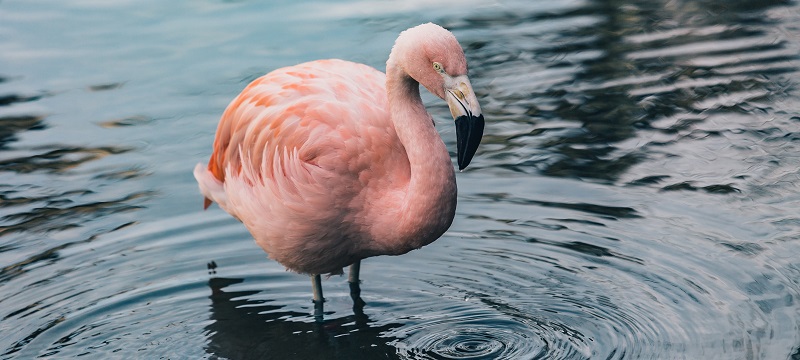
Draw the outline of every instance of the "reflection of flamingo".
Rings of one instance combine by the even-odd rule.
[[[484,122],[479,105],[468,78],[464,53],[454,36],[438,25],[425,24],[401,32],[388,59],[386,75],[368,66],[339,60],[320,60],[276,70],[252,82],[229,104],[219,124],[208,168],[198,164],[194,171],[207,207],[212,201],[245,224],[259,245],[273,258],[291,270],[313,275],[315,302],[321,305],[322,297],[319,274],[341,273],[344,266],[351,265],[350,282],[357,285],[360,260],[369,256],[402,254],[433,242],[447,230],[453,220],[456,203],[455,175],[449,155],[420,98],[419,83],[448,103],[456,125],[458,165],[461,170],[468,165],[481,140]]]
[[[265,298],[268,294],[257,291],[237,289],[235,285],[244,282],[245,279],[212,277],[207,281],[211,291],[209,311],[211,320],[204,329],[208,335],[204,350],[214,358],[241,359],[317,359],[321,358],[352,359],[398,359],[397,350],[392,344],[393,337],[386,335],[390,330],[400,327],[400,323],[383,321],[379,324],[362,311],[354,308],[353,315],[344,316],[320,325],[296,320],[308,314],[287,309],[273,299]],[[324,356],[320,354],[336,354],[331,356]]]

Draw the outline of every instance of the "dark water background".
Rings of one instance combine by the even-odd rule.
[[[800,4],[789,1],[672,0],[604,1],[454,1],[450,0],[305,2],[291,1],[40,1],[0,0],[0,358],[86,358],[445,359],[800,359],[800,172],[800,61]],[[215,207],[205,213],[190,169],[208,156],[216,123],[225,106],[250,80],[276,67],[332,56],[366,63],[381,69],[399,31],[428,20],[452,29],[467,52],[472,78],[488,122],[483,144],[469,170],[459,174],[459,213],[450,231],[434,244],[404,256],[372,258],[362,264],[364,310],[353,309],[345,277],[326,279],[326,323],[314,323],[309,280],[268,260],[241,225]],[[444,102],[425,96],[449,149],[455,149],[454,133]],[[210,260],[219,265],[213,274],[206,269]]]

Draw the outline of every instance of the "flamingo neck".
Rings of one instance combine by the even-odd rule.
[[[431,117],[426,110],[420,96],[419,83],[408,75],[400,66],[396,66],[391,56],[387,66],[387,92],[390,115],[398,137],[405,149],[410,167],[410,177],[400,209],[400,219],[396,219],[395,236],[401,237],[393,241],[394,245],[401,245],[391,251],[398,253],[404,253],[428,244],[442,235],[451,224],[455,213],[456,201],[456,190],[455,175],[451,159],[441,138],[435,128]]]

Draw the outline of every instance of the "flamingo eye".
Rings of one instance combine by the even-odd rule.
[[[439,73],[444,73],[444,70],[442,65],[438,62],[434,62],[433,65],[434,70],[438,72]]]

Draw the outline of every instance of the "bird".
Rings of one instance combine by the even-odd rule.
[[[344,267],[350,266],[348,282],[358,287],[360,260],[378,255],[400,255],[434,242],[450,227],[455,216],[457,189],[452,159],[421,99],[420,85],[447,103],[455,124],[458,169],[462,171],[469,165],[480,144],[484,129],[484,117],[469,78],[465,53],[452,32],[436,24],[426,23],[401,31],[389,53],[385,73],[366,65],[339,59],[316,60],[274,70],[252,81],[227,106],[219,121],[208,165],[197,164],[194,173],[207,209],[212,202],[243,223],[259,246],[272,258],[291,271],[311,276],[315,304],[323,304],[320,275],[343,274]]]

